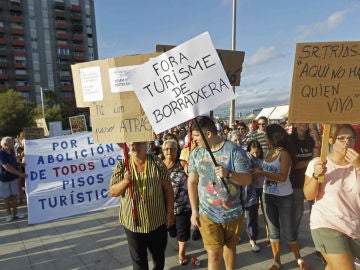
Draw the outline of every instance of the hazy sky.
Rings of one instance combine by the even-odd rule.
[[[306,0],[302,1],[296,0],[237,0],[236,17],[236,50],[245,51],[245,59],[240,86],[236,88],[237,97],[236,102],[236,114],[261,107],[284,104],[288,104],[291,88],[296,42],[346,41],[360,41],[360,18],[359,14],[360,0],[318,0],[314,1]],[[94,0],[99,53],[99,59],[135,54],[154,52],[156,44],[177,45],[202,33],[208,31],[216,48],[230,50],[232,45],[232,26],[233,0],[227,0],[218,1],[212,0],[153,0],[149,1],[123,0]],[[225,104],[215,111],[221,112],[229,108],[229,104]]]

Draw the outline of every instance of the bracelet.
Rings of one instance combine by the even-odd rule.
[[[312,175],[312,176],[317,182],[319,177],[320,176],[315,176],[314,172]]]

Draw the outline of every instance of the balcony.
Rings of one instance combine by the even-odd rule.
[[[4,38],[0,38],[0,45],[4,45],[5,43],[5,39]]]
[[[67,40],[68,36],[66,33],[59,33],[56,35],[57,39],[63,40]]]
[[[61,70],[67,71],[71,70],[70,64],[58,64],[58,68]]]
[[[20,2],[16,2],[10,1],[9,6],[9,10],[12,11],[22,11],[22,7]]]
[[[72,4],[70,8],[71,10],[72,11],[81,12],[81,6],[80,5],[76,5]]]
[[[23,18],[18,16],[11,16],[11,22],[14,23],[21,23],[22,25],[23,21]]]
[[[73,35],[73,38],[71,38],[75,41],[83,41],[83,36],[81,35]]]
[[[82,18],[81,14],[76,14],[72,13],[71,16],[71,20],[76,21],[82,21]]]
[[[20,69],[26,69],[26,64],[20,63],[16,63],[14,64],[15,68]]]
[[[67,54],[58,54],[58,58],[62,60],[70,60],[71,58],[71,56]]]
[[[26,52],[24,51],[13,51],[13,56],[26,57]]]
[[[5,68],[9,66],[8,62],[4,61],[5,62],[1,61],[0,64],[0,68]]]
[[[16,86],[16,89],[17,91],[26,92],[30,90],[30,87],[28,86]]]
[[[4,33],[4,27],[0,27],[0,33]]]
[[[9,79],[9,75],[7,74],[0,74],[0,80],[8,80]]]
[[[63,75],[64,76],[60,76],[60,80],[63,81],[72,81],[72,77],[71,76],[67,76]]]
[[[24,29],[18,28],[11,28],[11,34],[18,35],[24,35]]]
[[[12,40],[12,45],[15,46],[25,46],[25,41],[23,40]]]
[[[62,101],[67,102],[74,102],[75,100],[75,98],[73,97],[61,97]]]
[[[0,56],[6,56],[8,54],[6,50],[4,49],[0,49]]]
[[[56,29],[67,29],[67,24],[65,23],[56,23]]]
[[[79,45],[75,45],[74,47],[74,51],[84,51],[84,46]]]
[[[54,8],[63,9],[65,9],[65,2],[61,1],[55,1],[54,6]]]
[[[75,61],[77,62],[81,62],[85,61],[85,56],[74,56]]]
[[[64,85],[60,86],[61,91],[65,91],[68,92],[71,91],[69,92],[73,91],[73,86],[71,85]]]
[[[55,11],[55,17],[58,18],[63,18],[61,19],[66,18],[66,12],[62,11]]]
[[[15,79],[18,80],[27,80],[28,79],[28,75],[26,74],[15,74]]]

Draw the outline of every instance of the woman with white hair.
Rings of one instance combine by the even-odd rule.
[[[9,222],[13,221],[14,219],[18,219],[24,216],[17,213],[17,205],[18,185],[17,178],[20,177],[26,178],[28,176],[17,169],[17,163],[14,150],[14,142],[13,138],[9,137],[5,137],[1,139],[0,160],[0,197],[4,199],[5,206],[7,213],[6,221]]]

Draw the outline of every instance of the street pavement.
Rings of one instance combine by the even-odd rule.
[[[0,270],[61,270],[73,269],[92,270],[132,269],[125,233],[118,221],[118,207],[36,225],[28,225],[26,218],[8,223],[5,220],[6,214],[2,200],[0,200]],[[259,219],[259,244],[261,251],[257,253],[252,252],[245,231],[241,232],[241,240],[237,247],[237,259],[235,269],[252,270],[268,269],[272,263],[272,254],[271,249],[265,237],[263,217],[260,212]],[[201,241],[188,241],[187,254],[188,258],[197,257],[200,261],[200,266],[189,264],[182,266],[178,265],[178,255],[175,249],[175,239],[169,237],[166,252],[166,262],[165,269],[207,269],[207,257]],[[299,240],[301,248],[301,254],[313,270],[323,270],[324,266],[321,261],[314,253],[315,251],[309,230],[309,213],[307,202],[305,202],[305,211],[299,234]],[[293,256],[285,241],[282,241],[281,256],[283,270],[292,270],[299,269]],[[19,207],[19,213],[27,214],[27,207],[24,205]],[[149,255],[150,268],[152,266],[151,255]]]

